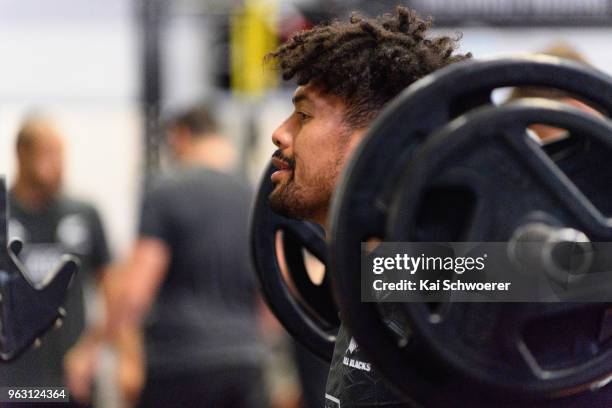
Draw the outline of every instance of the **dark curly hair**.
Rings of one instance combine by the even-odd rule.
[[[347,105],[346,124],[356,128],[366,126],[377,116],[383,106],[410,84],[436,70],[451,63],[471,57],[469,53],[464,55],[454,54],[460,35],[455,38],[444,36],[426,38],[426,33],[431,25],[431,19],[423,20],[412,10],[398,5],[395,14],[386,14],[375,19],[366,18],[354,13],[348,22],[334,22],[296,33],[285,43],[268,55],[266,59],[275,61],[286,81],[295,78],[298,85],[314,84],[324,91],[341,97]]]

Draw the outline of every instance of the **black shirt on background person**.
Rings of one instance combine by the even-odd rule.
[[[145,345],[148,379],[141,406],[149,406],[155,402],[157,406],[162,406],[160,399],[185,398],[185,403],[201,400],[202,406],[257,406],[241,397],[252,383],[262,386],[261,380],[262,346],[257,340],[256,307],[256,288],[248,257],[248,220],[251,197],[250,186],[233,176],[200,166],[192,166],[179,171],[159,184],[145,199],[142,211],[139,236],[159,239],[167,244],[172,254],[166,277],[144,322]],[[188,379],[193,383],[200,378],[200,383],[189,400],[183,388]],[[216,379],[216,387],[212,386],[211,380]],[[176,387],[177,394],[168,391]]]

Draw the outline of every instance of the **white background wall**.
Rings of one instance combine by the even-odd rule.
[[[126,245],[132,235],[139,181],[141,129],[137,101],[139,75],[137,38],[133,23],[132,1],[108,0],[101,2],[70,0],[30,0],[24,1],[0,0],[0,174],[7,174],[9,182],[13,179],[15,166],[14,143],[15,134],[25,114],[34,109],[50,114],[55,119],[67,142],[68,148],[66,189],[68,193],[95,203],[102,214],[112,248],[116,254]]]
[[[612,28],[558,28],[536,29],[523,28],[519,29],[513,28],[472,28],[459,28],[455,30],[444,30],[452,33],[458,31],[463,31],[462,50],[472,52],[476,58],[514,52],[532,52],[540,50],[558,41],[563,41],[573,46],[587,58],[593,65],[612,75]]]

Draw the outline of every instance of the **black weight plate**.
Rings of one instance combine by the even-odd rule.
[[[380,318],[380,310],[376,304],[361,302],[361,281],[356,278],[360,270],[360,243],[373,237],[384,240],[388,207],[402,169],[411,158],[420,143],[455,117],[472,109],[490,103],[491,92],[498,88],[514,86],[537,86],[561,89],[595,105],[609,115],[612,110],[612,88],[610,78],[604,74],[588,67],[550,57],[519,56],[499,59],[461,62],[442,69],[418,81],[402,93],[377,119],[345,168],[332,205],[330,237],[330,266],[334,292],[343,318],[360,346],[365,350],[383,349],[392,350],[397,349],[397,337],[390,333]],[[400,366],[393,368],[398,358],[390,353],[383,355],[370,355],[374,366],[388,367],[387,376],[397,378],[406,373]]]
[[[264,174],[258,190],[251,217],[251,229],[250,234],[252,259],[264,298],[272,311],[289,333],[313,353],[326,361],[331,361],[339,324],[338,312],[331,293],[328,274],[326,273],[321,285],[315,285],[309,277],[305,263],[303,249],[307,250],[321,262],[326,265],[327,247],[322,230],[316,224],[284,217],[273,212],[269,205],[268,198],[274,187],[270,179],[274,169],[270,164]],[[278,239],[281,243],[282,254],[279,250]],[[282,264],[286,265],[287,270],[283,273]]]
[[[517,228],[535,213],[549,215],[564,226],[581,230],[593,241],[612,241],[612,227],[600,211],[600,203],[608,206],[612,196],[609,188],[612,177],[612,124],[563,104],[544,100],[525,100],[500,107],[483,107],[452,122],[425,142],[416,159],[407,166],[388,221],[388,238],[395,241],[435,241],[440,238],[418,215],[425,206],[424,197],[431,188],[463,188],[475,192],[473,210],[464,215],[468,220],[459,234],[460,240],[472,242],[508,242]],[[574,350],[558,352],[561,344],[574,344],[569,327],[553,336],[542,331],[563,325],[578,329],[585,323],[600,322],[610,305],[599,303],[486,304],[448,303],[439,311],[423,303],[406,303],[401,305],[416,338],[426,345],[434,357],[452,370],[456,382],[463,378],[476,383],[489,398],[504,394],[504,399],[559,399],[588,390],[592,384],[606,379],[612,372],[612,343],[599,340],[600,331],[594,329],[587,356]],[[556,162],[524,131],[533,122],[567,129],[583,148]],[[397,346],[395,350],[370,350],[372,354],[389,353],[397,359],[393,369],[378,367],[398,386],[409,394],[414,387],[405,381],[406,376],[391,378],[398,367],[411,372],[410,361]],[[579,189],[585,184],[584,172],[589,166],[597,169],[599,178],[587,180],[593,189],[606,192],[608,199],[594,202]],[[553,356],[553,361],[546,361],[548,368],[541,364],[546,356]],[[450,195],[445,205],[454,205]],[[581,330],[575,336],[586,336]],[[536,323],[542,330],[533,330]]]

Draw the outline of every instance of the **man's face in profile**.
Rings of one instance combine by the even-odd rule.
[[[295,218],[311,220],[325,226],[331,197],[339,175],[349,155],[360,140],[363,133],[362,129],[353,129],[345,123],[346,105],[339,97],[325,93],[311,85],[297,87],[293,97],[294,111],[273,133],[272,140],[278,148],[273,157],[272,162],[277,171],[271,176],[275,187],[269,198],[271,206],[276,212]]]

